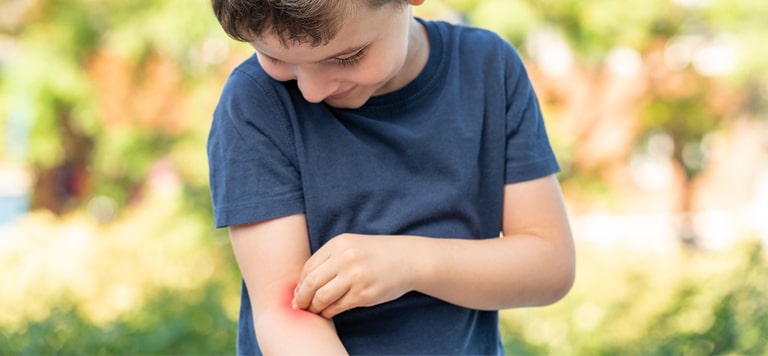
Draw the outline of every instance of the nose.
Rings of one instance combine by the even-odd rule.
[[[298,86],[304,97],[308,102],[315,103],[322,102],[325,98],[333,93],[333,84],[330,78],[319,70],[307,69],[299,69],[296,74],[296,78]]]

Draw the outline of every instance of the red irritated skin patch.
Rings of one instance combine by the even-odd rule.
[[[294,297],[294,291],[298,282],[299,281],[292,281],[285,284],[282,288],[282,295],[280,296],[281,300],[279,301],[281,309],[285,310],[289,316],[299,319],[302,318],[306,318],[314,314],[310,312],[300,309],[294,309],[292,305]]]

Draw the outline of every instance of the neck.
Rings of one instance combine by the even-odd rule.
[[[415,19],[411,17],[411,22],[409,32],[408,48],[404,64],[400,72],[386,86],[381,88],[376,95],[378,95],[394,91],[405,86],[417,77],[426,65],[429,55],[429,37],[426,28],[419,22]]]

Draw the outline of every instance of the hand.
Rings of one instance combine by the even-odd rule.
[[[293,307],[306,310],[328,318],[355,307],[372,306],[396,299],[411,290],[415,271],[413,264],[415,260],[409,259],[410,253],[409,245],[415,237],[399,236],[382,236],[343,234],[333,238],[308,259],[304,266],[300,280],[294,293]]]

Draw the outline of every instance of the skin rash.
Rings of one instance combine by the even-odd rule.
[[[294,294],[295,289],[298,283],[298,280],[287,282],[281,289],[281,293],[279,303],[281,309],[285,311],[287,315],[288,315],[295,320],[302,320],[311,316],[316,315],[305,310],[299,309],[293,306]]]

